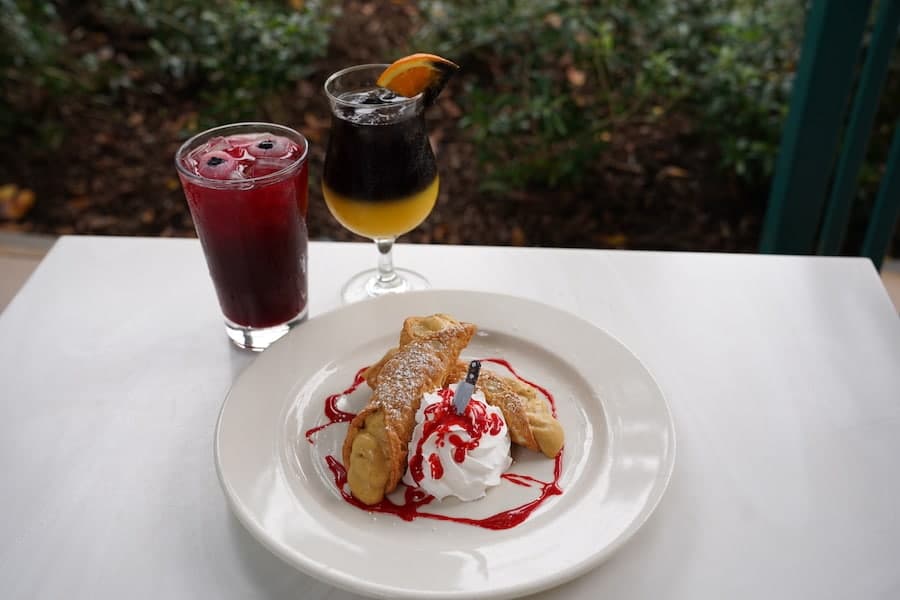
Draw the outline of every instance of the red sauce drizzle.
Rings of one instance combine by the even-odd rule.
[[[429,462],[431,473],[432,479],[437,480],[443,478],[444,470],[440,458],[437,454],[432,453],[429,457]]]
[[[386,497],[379,504],[367,505],[354,498],[347,488],[347,476],[345,467],[334,456],[326,456],[325,461],[333,476],[335,485],[341,496],[347,503],[369,512],[393,514],[408,522],[418,518],[425,518],[471,525],[493,530],[509,529],[522,523],[539,507],[552,496],[562,494],[559,482],[564,451],[560,451],[554,462],[554,479],[550,482],[544,482],[528,475],[508,473],[501,476],[513,484],[541,490],[539,495],[532,501],[485,518],[477,519],[449,516],[420,510],[433,501],[434,497],[417,487],[408,487],[401,483],[405,489],[403,502],[398,504]],[[465,458],[466,448],[477,447],[479,438],[487,431],[496,436],[501,426],[500,420],[496,423],[487,418],[486,412],[480,403],[468,403],[465,416],[456,415],[452,408],[452,392],[445,388],[439,392],[444,401],[433,405],[426,409],[426,416],[433,408],[435,413],[448,410],[444,406],[450,404],[452,413],[443,418],[437,418],[431,423],[427,417],[423,440],[429,437],[428,425],[433,424],[432,433],[436,432],[447,442],[454,446],[454,460],[457,460],[457,452],[462,451],[460,462]],[[350,421],[356,415],[336,409],[336,402],[339,397],[354,392],[364,380],[365,367],[358,371],[352,386],[340,393],[328,396],[325,403],[325,415],[330,421],[306,432],[307,439],[313,444],[313,434],[333,424]],[[537,390],[546,397],[551,406],[552,413],[556,417],[556,408],[554,398],[548,390],[521,377],[506,360],[498,358],[489,358],[480,360],[501,365],[521,381]],[[416,453],[409,463],[415,481],[421,481],[424,467],[420,442]],[[443,474],[443,468],[437,455],[431,454],[428,459],[432,477],[438,480]],[[468,443],[455,435],[446,435],[452,422],[461,425],[472,438]],[[475,412],[474,419],[469,416],[471,406]],[[476,415],[481,412],[481,423]]]
[[[328,421],[324,424],[308,430],[305,435],[309,443],[314,444],[313,435],[318,432],[333,424],[344,422],[350,422],[357,414],[338,410],[337,403],[341,397],[352,394],[365,381],[364,374],[368,367],[363,367],[357,371],[352,385],[342,392],[330,395],[326,398],[324,412]]]
[[[488,414],[486,407],[482,402],[471,402],[467,405],[463,415],[458,415],[452,401],[454,392],[447,387],[437,391],[441,401],[428,406],[424,412],[423,434],[409,463],[410,474],[417,485],[424,479],[424,464],[423,447],[425,442],[433,436],[436,447],[442,447],[449,443],[453,448],[453,461],[461,464],[469,452],[478,447],[484,434],[497,436],[503,428],[503,422],[500,416],[495,413]],[[443,475],[444,469],[437,454],[430,454],[428,460],[433,479],[440,479]],[[453,426],[464,430],[468,436],[468,442],[458,432],[452,432]]]

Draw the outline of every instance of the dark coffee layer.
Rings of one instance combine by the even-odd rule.
[[[423,116],[418,115],[390,124],[362,124],[346,120],[337,116],[333,117],[327,153],[324,168],[324,182],[335,193],[358,200],[376,202],[406,197],[422,190],[434,181],[437,173],[435,161],[428,139]]]

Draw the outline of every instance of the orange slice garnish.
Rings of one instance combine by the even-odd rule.
[[[379,77],[376,84],[381,87],[386,88],[400,95],[410,98],[424,92],[426,97],[428,103],[437,96],[450,78],[460,68],[456,64],[449,60],[433,54],[417,53],[399,59],[386,68]]]

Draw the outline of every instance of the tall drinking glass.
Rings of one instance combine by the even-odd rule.
[[[188,140],[176,153],[175,163],[225,320],[226,333],[236,345],[252,350],[263,350],[307,316],[307,277],[307,140],[299,133],[286,127],[264,123],[240,123],[207,130]]]
[[[325,91],[332,108],[332,121],[324,168],[322,188],[325,201],[332,214],[344,227],[357,234],[374,240],[378,253],[378,267],[355,275],[344,287],[342,295],[345,302],[353,302],[367,298],[428,287],[428,282],[421,274],[393,267],[392,250],[395,239],[421,224],[432,210],[438,195],[439,180],[434,156],[428,139],[424,115],[424,93],[408,99],[376,86],[376,80],[388,64],[368,64],[348,68],[332,74],[325,83]]]

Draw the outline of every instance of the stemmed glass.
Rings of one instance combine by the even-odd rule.
[[[322,186],[324,198],[331,213],[344,227],[357,234],[374,240],[378,251],[378,267],[355,275],[343,288],[342,297],[348,303],[378,296],[429,287],[428,281],[419,273],[393,267],[392,248],[396,238],[420,225],[432,210],[438,195],[439,180],[434,156],[428,139],[424,117],[424,93],[408,99],[376,86],[375,82],[388,64],[368,64],[351,67],[334,73],[325,83],[325,91],[331,105],[332,121],[325,161]]]

